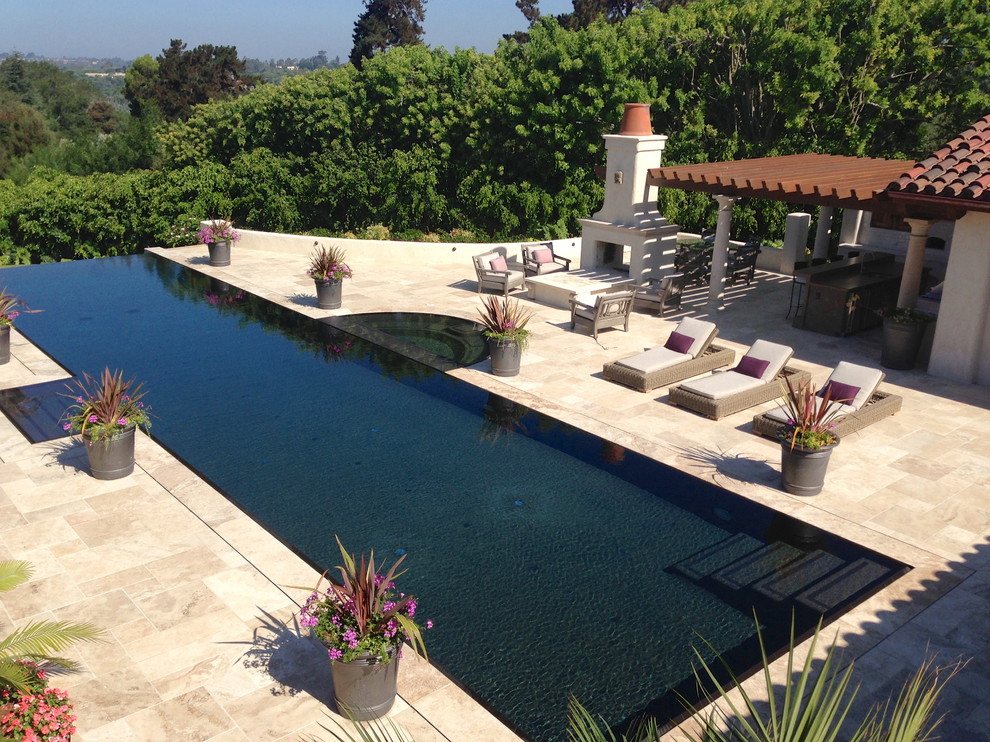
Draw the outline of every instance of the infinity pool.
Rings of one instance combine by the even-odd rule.
[[[97,373],[105,364],[145,381],[156,416],[152,433],[159,441],[320,570],[336,564],[335,533],[352,552],[373,549],[380,555],[409,553],[403,587],[420,597],[420,614],[436,623],[426,636],[432,660],[522,735],[540,741],[563,740],[568,695],[620,728],[643,711],[671,720],[682,711],[675,692],[693,696],[692,649],[704,636],[742,673],[755,663],[754,610],[774,651],[786,644],[792,612],[803,634],[823,615],[836,616],[906,571],[905,566],[443,374],[443,347],[471,347],[471,330],[413,332],[406,329],[432,320],[352,317],[340,324],[312,320],[149,254],[126,257],[2,269],[0,283],[40,312],[22,315],[17,328],[74,374]],[[4,410],[14,418],[45,406],[44,393],[25,387]],[[397,338],[398,344],[369,342],[377,332]],[[399,352],[412,341],[427,352]]]

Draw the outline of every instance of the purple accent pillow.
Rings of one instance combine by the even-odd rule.
[[[491,270],[496,271],[508,271],[507,263],[505,257],[500,256],[495,258],[490,261]]]
[[[689,336],[673,331],[664,346],[666,348],[678,353],[686,354],[694,343],[694,339]]]
[[[551,249],[545,248],[533,250],[533,257],[536,263],[540,264],[544,264],[553,262],[553,254]]]
[[[822,389],[819,393],[823,398],[830,389],[830,400],[846,404],[851,404],[862,388],[834,381],[829,381]]]
[[[744,356],[737,365],[734,370],[739,373],[760,379],[771,362],[767,360],[762,360],[749,356]]]

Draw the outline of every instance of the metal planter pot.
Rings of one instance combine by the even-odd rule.
[[[0,364],[8,363],[10,359],[10,325],[2,325],[0,328]]]
[[[838,443],[815,450],[806,449],[798,445],[791,449],[790,441],[781,441],[781,487],[786,493],[805,496],[817,495],[823,489],[828,462],[832,451]]]
[[[318,307],[322,309],[336,309],[341,307],[342,301],[342,280],[321,281],[315,281]]]
[[[131,426],[103,441],[95,441],[87,434],[83,434],[83,441],[85,446],[91,473],[94,478],[101,480],[114,480],[128,476],[133,472],[135,464],[135,426]]]
[[[394,703],[397,694],[398,654],[398,647],[394,647],[389,650],[391,661],[384,663],[380,662],[377,657],[360,657],[349,662],[331,661],[331,671],[335,700],[340,713],[354,720],[362,721],[380,718],[388,712]]]
[[[502,340],[488,339],[491,359],[492,373],[497,376],[506,377],[518,375],[520,369],[522,352],[518,343],[512,340]]]
[[[225,267],[231,265],[231,244],[229,240],[225,240],[211,243],[207,243],[210,257],[210,265],[214,267]]]
[[[882,367],[898,370],[909,370],[914,368],[926,328],[926,324],[908,323],[897,323],[885,318],[883,325],[882,349],[880,362]]]

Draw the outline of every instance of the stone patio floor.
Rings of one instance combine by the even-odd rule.
[[[832,456],[825,488],[817,498],[794,497],[779,490],[779,445],[749,432],[752,415],[769,404],[714,421],[666,404],[666,389],[643,394],[602,379],[602,363],[660,344],[682,315],[713,319],[720,328],[719,342],[742,351],[760,337],[794,347],[796,364],[821,383],[838,360],[878,366],[879,330],[839,339],[793,329],[786,320],[790,278],[761,272],[752,285],[730,287],[722,310],[710,312],[701,289],[689,292],[681,309],[663,318],[636,312],[628,333],[606,329],[598,339],[570,330],[567,311],[534,304],[533,340],[519,376],[503,380],[488,374],[488,362],[451,372],[458,377],[912,565],[913,571],[835,622],[825,633],[856,659],[858,717],[902,682],[930,649],[942,659],[972,658],[943,696],[945,738],[988,740],[990,680],[990,389],[949,383],[916,371],[888,371],[883,387],[905,398],[902,412],[843,440]],[[56,682],[71,693],[79,718],[76,742],[131,740],[234,740],[332,739],[329,669],[316,644],[300,636],[293,619],[300,593],[285,586],[314,584],[316,572],[147,436],[139,436],[135,474],[114,482],[96,482],[85,472],[84,453],[76,443],[29,444],[5,417],[0,422],[0,557],[32,561],[36,577],[0,599],[3,631],[36,619],[88,620],[108,630],[107,644],[81,644],[69,652],[84,668]],[[473,318],[479,305],[469,256],[459,265],[400,264],[349,253],[355,277],[344,284],[344,308],[331,312],[317,309],[305,254],[272,253],[236,248],[229,268],[209,268],[203,246],[152,251],[310,316],[373,311],[435,312]],[[400,698],[391,715],[417,742],[519,739],[457,685],[408,651],[400,673]],[[67,376],[59,366],[15,331],[12,362],[0,368],[0,387],[9,388]],[[772,666],[775,678],[786,671],[779,661]],[[676,729],[664,739],[682,739]]]

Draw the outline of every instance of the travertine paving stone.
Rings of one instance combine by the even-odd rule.
[[[779,445],[748,432],[755,408],[713,421],[667,405],[665,388],[642,394],[603,380],[602,364],[661,343],[682,315],[710,319],[720,326],[719,342],[742,352],[759,337],[795,347],[795,363],[821,382],[839,359],[878,366],[879,331],[837,339],[796,330],[784,321],[791,281],[761,272],[752,285],[729,288],[724,308],[712,312],[701,289],[687,292],[682,310],[662,318],[635,312],[628,332],[605,330],[598,340],[569,329],[568,312],[523,301],[534,310],[532,347],[517,378],[491,377],[488,361],[452,374],[738,493],[914,565],[915,570],[838,620],[828,630],[858,663],[857,677],[867,680],[856,704],[862,709],[885,696],[933,649],[943,660],[960,655],[974,657],[946,696],[945,738],[982,739],[990,725],[985,699],[990,685],[990,654],[985,650],[990,614],[990,391],[933,379],[921,371],[889,371],[884,386],[905,399],[902,412],[844,440],[833,455],[825,488],[816,498],[799,498],[779,491]],[[329,669],[320,649],[300,633],[293,617],[299,595],[283,586],[315,583],[313,570],[150,439],[139,436],[136,474],[118,482],[97,482],[86,474],[83,451],[72,442],[30,445],[8,420],[0,418],[0,558],[28,559],[37,567],[36,579],[0,599],[0,619],[6,627],[41,618],[88,619],[108,629],[107,643],[72,649],[84,669],[58,680],[71,693],[79,716],[77,742],[129,740],[265,740],[330,739]],[[345,283],[343,308],[334,312],[319,310],[305,269],[308,255],[234,249],[231,267],[209,268],[202,245],[156,252],[312,317],[373,311],[437,312],[474,319],[479,303],[468,251],[461,266],[432,266],[419,259],[403,264],[348,253],[356,276]],[[510,740],[516,737],[435,668],[407,653],[400,676],[400,696],[392,715],[418,742]],[[0,388],[66,377],[66,372],[14,330],[13,359],[0,369]]]

